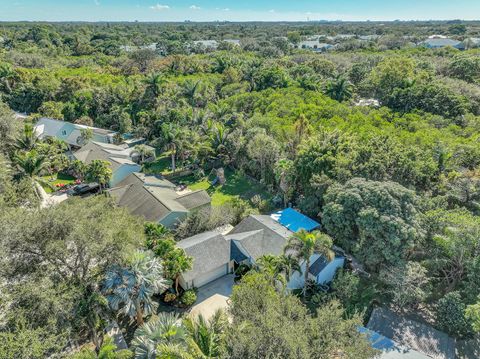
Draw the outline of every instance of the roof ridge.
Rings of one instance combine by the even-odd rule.
[[[207,192],[203,189],[199,189],[197,190],[196,190],[180,195],[175,199],[179,199],[184,197],[189,196],[193,194],[198,193],[204,191],[202,192]]]

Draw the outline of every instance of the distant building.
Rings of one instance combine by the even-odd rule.
[[[427,38],[430,39],[447,39],[448,37],[444,35],[436,34],[432,34],[434,35],[431,35]]]
[[[435,49],[447,47],[451,47],[455,48],[459,50],[464,50],[465,46],[462,42],[455,40],[447,38],[434,38],[430,39],[430,38],[418,44],[421,46],[423,46],[431,49]]]
[[[196,40],[198,41],[193,41],[194,48],[195,47],[200,47],[205,49],[206,50],[211,50],[209,51],[216,50],[218,47],[219,43],[215,40]]]
[[[153,43],[151,44],[139,46],[127,45],[122,45],[120,46],[120,50],[127,52],[134,52],[134,51],[147,49],[152,51],[156,51],[157,49],[157,43]]]
[[[70,146],[77,147],[81,147],[85,145],[86,141],[83,136],[82,130],[91,130],[93,134],[93,138],[91,140],[96,142],[109,144],[113,143],[116,132],[112,131],[84,125],[44,117],[39,119],[36,123],[34,127],[37,136],[41,139],[48,137],[54,137],[65,142]]]
[[[329,44],[327,43],[323,43],[318,40],[304,40],[306,41],[301,41],[296,47],[300,49],[307,49],[316,52],[325,52],[334,48],[334,45]]]
[[[476,48],[480,47],[480,38],[469,38],[464,41],[464,42],[466,49]]]
[[[235,46],[240,46],[240,40],[238,39],[225,39],[221,41],[227,43],[234,45]]]
[[[358,39],[362,41],[375,41],[377,40],[382,36],[373,34],[374,35],[364,35],[358,36]]]

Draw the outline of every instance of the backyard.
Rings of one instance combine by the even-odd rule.
[[[51,185],[51,187],[47,186],[42,186],[47,193],[52,193],[56,191],[57,185],[62,185],[60,184],[67,185],[74,184],[76,179],[74,177],[67,174],[59,173],[55,173],[57,174],[43,176],[42,178],[43,180]]]
[[[249,179],[243,175],[230,169],[225,170],[226,183],[222,185],[211,186],[211,181],[213,178],[196,179],[193,175],[182,177],[177,179],[176,182],[187,185],[190,190],[206,190],[212,199],[212,205],[217,206],[223,205],[233,199],[238,198],[249,201],[254,195],[259,195],[263,201],[271,199],[271,196],[262,185]]]

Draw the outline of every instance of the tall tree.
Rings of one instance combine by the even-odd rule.
[[[353,93],[353,85],[344,77],[339,76],[334,80],[330,80],[327,84],[325,92],[328,96],[337,101],[342,102],[348,100],[352,97]]]
[[[286,254],[290,252],[299,260],[301,260],[305,263],[304,280],[304,285],[303,294],[305,299],[307,292],[308,278],[310,266],[310,259],[315,254],[319,254],[323,256],[328,260],[332,260],[334,258],[334,254],[332,250],[333,242],[331,238],[326,234],[316,231],[310,233],[302,229],[295,233],[289,238],[284,250]]]
[[[135,319],[138,326],[144,324],[144,315],[150,315],[154,313],[158,305],[151,297],[155,294],[160,294],[168,288],[168,283],[163,276],[163,269],[159,260],[150,252],[144,252],[138,251],[133,254],[128,267],[113,266],[107,271],[104,286],[104,292],[112,309]]]
[[[46,170],[49,165],[45,157],[38,154],[35,150],[32,150],[28,152],[21,152],[16,154],[14,160],[17,167],[20,171],[21,176],[25,176],[32,184],[35,188],[35,192],[39,199],[43,200],[41,187],[39,186],[50,186],[47,180],[43,179],[41,175],[42,171]]]
[[[140,359],[162,358],[162,355],[169,347],[171,351],[173,346],[179,345],[184,346],[185,344],[186,335],[179,316],[173,313],[161,313],[157,316],[153,316],[149,321],[138,328],[135,332],[134,338],[132,342],[132,346],[135,351],[135,358]]]

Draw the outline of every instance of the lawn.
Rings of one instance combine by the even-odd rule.
[[[57,184],[66,184],[64,185],[72,184],[75,182],[75,178],[72,176],[65,174],[61,173],[57,173],[52,176],[51,175],[43,176],[42,178],[47,182],[48,182],[54,189]],[[43,186],[43,187],[47,193],[53,193],[54,191],[53,189],[47,186]]]
[[[171,158],[170,153],[166,152],[156,157],[155,161],[150,163],[146,163],[144,166],[144,172],[148,174],[161,174],[165,175],[171,173]]]
[[[211,186],[209,179],[196,180],[193,175],[183,177],[178,179],[177,182],[185,184],[192,190],[206,190],[212,198],[212,206],[219,206],[224,204],[235,198],[239,198],[249,201],[254,195],[260,195],[262,199],[269,200],[271,197],[262,185],[249,179],[246,177],[238,173],[228,169],[225,170],[226,182],[224,185]]]

